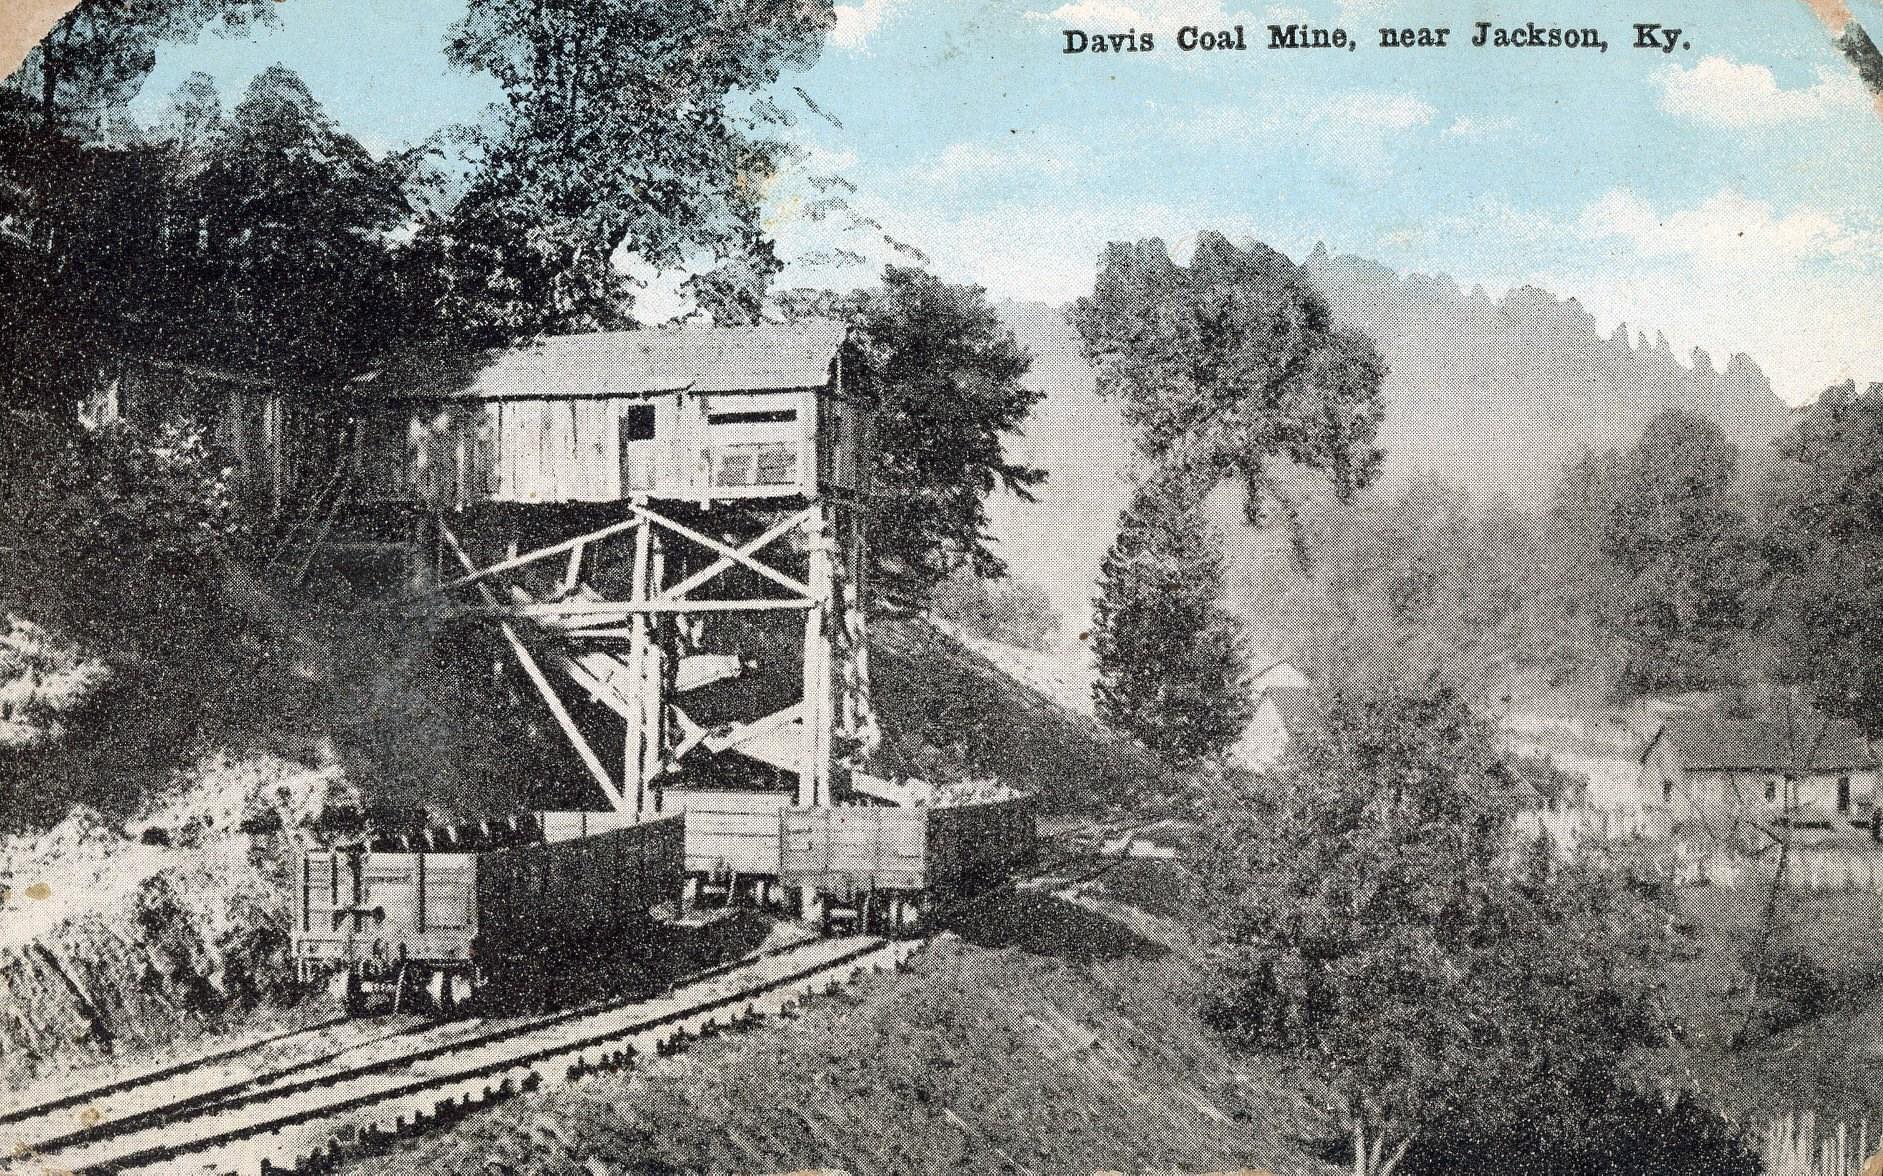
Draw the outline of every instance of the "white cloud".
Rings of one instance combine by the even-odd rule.
[[[1022,143],[1004,143],[996,145],[967,141],[952,144],[930,159],[916,164],[909,169],[909,180],[924,187],[954,187],[966,182],[995,177],[1011,179],[1022,175],[1059,178],[1075,176],[1088,171],[1091,165],[1090,153],[1082,147],[1062,142],[1048,144],[1030,141]]]
[[[1801,206],[1784,213],[1732,189],[1722,189],[1695,207],[1661,214],[1631,191],[1615,188],[1587,206],[1574,224],[1578,234],[1592,241],[1619,240],[1629,248],[1654,257],[1689,257],[1703,265],[1720,269],[1794,269],[1813,261],[1870,262],[1883,247],[1883,233],[1847,225],[1824,211]]]
[[[901,0],[863,0],[856,4],[840,4],[835,7],[836,23],[830,35],[831,43],[837,47],[854,51],[863,49],[887,16],[901,5]]]
[[[1503,134],[1515,129],[1517,123],[1514,117],[1502,116],[1483,118],[1467,115],[1460,115],[1441,132],[1442,137],[1473,140],[1488,138]]]
[[[1863,110],[1869,102],[1860,81],[1851,72],[1827,67],[1819,69],[1817,82],[1809,87],[1784,89],[1768,66],[1737,62],[1721,56],[1708,56],[1691,66],[1669,65],[1655,72],[1654,79],[1661,89],[1659,104],[1663,110],[1708,125],[1735,128],[1762,127],[1821,119],[1842,110]]]

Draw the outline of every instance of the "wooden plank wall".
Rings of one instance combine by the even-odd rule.
[[[491,403],[488,408],[495,416],[493,435],[496,452],[489,497],[502,501],[533,503],[564,501],[613,501],[621,496],[619,442],[620,397],[561,400],[516,400]]]
[[[418,499],[440,507],[463,507],[490,500],[519,503],[616,501],[635,492],[623,479],[621,423],[628,405],[652,405],[656,412],[655,439],[645,448],[655,496],[692,497],[712,487],[711,453],[759,450],[785,442],[797,448],[797,471],[792,483],[714,487],[715,497],[743,497],[814,492],[819,482],[841,488],[856,486],[864,420],[858,409],[807,391],[762,394],[742,393],[701,396],[604,397],[415,403],[385,402],[364,405],[356,452],[359,492],[366,499]],[[796,422],[707,424],[707,412],[769,411],[788,406],[799,410]],[[831,413],[825,435],[812,431],[819,413]]]

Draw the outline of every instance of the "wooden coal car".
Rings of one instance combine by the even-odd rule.
[[[547,828],[544,841],[476,852],[311,849],[301,854],[295,886],[293,953],[303,981],[328,976],[356,1005],[373,995],[389,995],[396,1005],[449,1009],[510,968],[578,946],[591,954],[598,944],[634,934],[648,926],[652,907],[679,900],[684,874],[685,817],[675,815],[583,835]]]
[[[917,927],[937,906],[997,887],[1033,863],[1036,854],[1035,803],[1027,796],[955,806],[913,807],[862,805],[794,807],[780,794],[671,789],[664,798],[669,809],[683,808],[687,817],[686,869],[698,891],[773,901],[791,892],[815,898],[810,908],[825,919],[883,931]]]

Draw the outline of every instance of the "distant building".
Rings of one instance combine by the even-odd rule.
[[[1876,750],[1855,725],[1814,715],[1742,719],[1706,714],[1676,714],[1665,718],[1640,755],[1641,803],[1670,808],[1674,813],[1729,814],[1774,818],[1788,814],[1798,823],[1824,824],[1865,818],[1876,802],[1880,763]]]
[[[1292,663],[1284,659],[1273,662],[1257,673],[1251,682],[1252,693],[1259,698],[1263,692],[1272,687],[1304,688],[1310,686],[1309,677]]]
[[[1288,667],[1303,685],[1270,685],[1258,692],[1255,716],[1230,752],[1232,760],[1250,771],[1266,772],[1277,763],[1300,733],[1318,722],[1319,710],[1311,688],[1305,685],[1306,679]]]

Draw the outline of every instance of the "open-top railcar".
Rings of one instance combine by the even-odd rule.
[[[374,994],[389,994],[395,1005],[406,1005],[424,991],[435,1008],[447,1009],[464,1002],[507,968],[580,945],[586,950],[646,927],[653,907],[679,901],[684,872],[685,817],[676,815],[612,828],[604,832],[474,852],[310,849],[301,854],[295,888],[294,958],[303,981],[330,976],[355,1005]]]
[[[901,807],[881,805],[791,806],[777,793],[669,789],[664,798],[669,808],[682,808],[687,815],[686,864],[690,882],[698,892],[776,899],[791,891],[817,896],[814,911],[826,921],[853,923],[871,930],[901,930],[919,926],[933,906],[998,887],[1032,863],[1036,855],[1035,800],[1028,795],[962,805]]]

